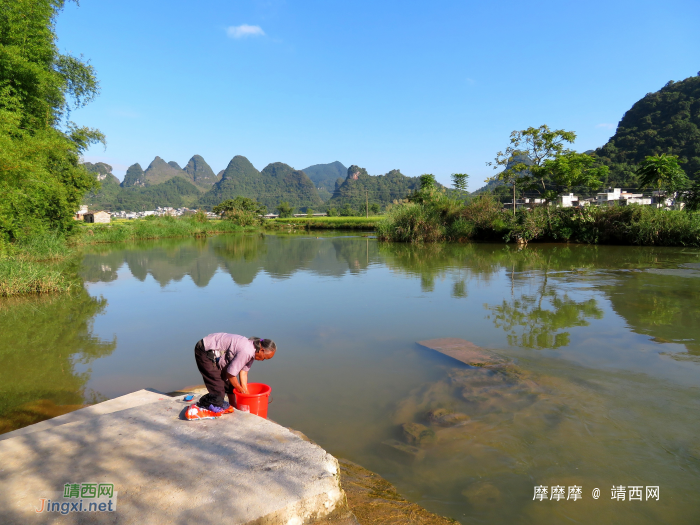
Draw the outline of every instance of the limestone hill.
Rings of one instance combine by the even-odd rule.
[[[208,207],[216,205],[224,200],[242,196],[256,199],[270,209],[274,209],[281,201],[286,201],[296,208],[320,206],[322,202],[313,183],[303,171],[294,170],[291,166],[281,163],[272,163],[260,172],[245,157],[238,155],[232,159],[222,175],[222,179],[213,186],[201,199],[201,204]]]
[[[354,165],[347,169],[347,176],[344,182],[337,187],[327,205],[338,209],[348,206],[356,210],[360,209],[368,199],[370,204],[379,204],[382,208],[396,200],[405,198],[411,192],[420,188],[420,177],[407,177],[398,170],[392,170],[384,175],[370,176],[364,168]]]

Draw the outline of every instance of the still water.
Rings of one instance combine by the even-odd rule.
[[[93,402],[149,387],[167,392],[202,383],[193,359],[193,344],[207,333],[223,331],[275,339],[279,349],[274,360],[254,364],[249,379],[272,385],[271,419],[300,430],[336,456],[350,459],[388,478],[407,498],[464,523],[564,523],[639,524],[700,522],[700,308],[700,249],[533,245],[519,251],[511,246],[490,244],[418,246],[387,244],[362,236],[293,236],[251,234],[198,240],[177,240],[97,247],[84,254],[81,271],[86,287],[70,296],[0,301],[0,431],[7,431]],[[498,353],[513,363],[506,375],[469,367],[418,345],[417,341],[444,337],[462,338]],[[437,441],[423,446],[419,457],[404,456],[385,444],[388,440],[405,441],[400,425],[413,422],[431,426],[426,414],[437,407],[469,418],[467,423],[449,427],[434,426]],[[535,486],[563,486],[564,499],[533,500]],[[646,487],[659,486],[659,501],[646,501]],[[581,500],[567,499],[568,487],[581,486]],[[629,501],[629,487],[641,487],[642,501]],[[624,487],[625,500],[612,499],[612,487]]]

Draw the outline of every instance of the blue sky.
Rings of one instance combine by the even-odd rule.
[[[156,155],[183,166],[193,154],[201,154],[217,173],[237,154],[246,156],[259,170],[270,162],[283,161],[297,169],[337,160],[348,166],[356,164],[377,175],[397,168],[410,177],[431,172],[444,184],[455,171],[470,173],[470,189],[477,189],[493,171],[484,164],[507,146],[510,131],[543,124],[575,131],[579,136],[573,148],[582,151],[602,146],[614,132],[617,123],[634,102],[668,82],[696,75],[700,69],[700,4],[697,0],[564,2],[560,1],[500,2],[438,0],[434,2],[393,1],[173,0],[81,0],[80,8],[70,3],[57,21],[60,51],[86,55],[96,69],[103,90],[96,101],[70,115],[76,123],[98,128],[107,135],[108,147],[91,147],[85,160],[108,162],[120,179],[128,166],[138,161],[144,169]]]

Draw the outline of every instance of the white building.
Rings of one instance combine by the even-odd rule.
[[[558,200],[558,205],[562,207],[575,207],[579,206],[579,197],[573,194],[572,192],[567,195],[561,195]]]
[[[650,197],[644,197],[642,193],[636,194],[624,191],[619,188],[615,188],[611,191],[598,193],[596,199],[596,204],[603,206],[624,205],[633,204],[648,205],[652,202]]]

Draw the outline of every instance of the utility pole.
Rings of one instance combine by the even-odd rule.
[[[366,217],[367,219],[369,215],[368,214],[369,211],[368,206],[368,191],[366,188]]]

